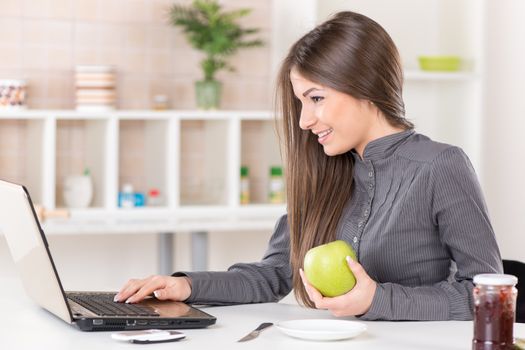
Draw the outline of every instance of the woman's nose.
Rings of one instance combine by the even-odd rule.
[[[299,123],[300,128],[304,130],[308,130],[312,128],[316,121],[316,119],[313,113],[304,108],[301,111]]]

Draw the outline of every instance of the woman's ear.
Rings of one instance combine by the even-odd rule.
[[[377,106],[375,105],[373,101],[365,99],[362,99],[361,101],[363,108],[370,110],[375,110]]]
[[[364,104],[366,109],[373,113],[378,117],[384,116],[383,115],[381,111],[373,101],[369,100],[363,100],[367,103]]]

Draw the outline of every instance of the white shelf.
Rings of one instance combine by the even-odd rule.
[[[260,185],[253,205],[241,205],[239,192],[240,166],[245,163],[258,164],[251,173],[257,183],[266,178],[270,166],[281,163],[277,138],[274,134],[274,114],[270,111],[225,111],[174,110],[160,111],[138,110],[118,110],[106,112],[85,112],[73,110],[28,110],[0,110],[0,129],[3,123],[17,129],[28,142],[23,151],[28,165],[20,166],[11,174],[0,168],[0,177],[26,184],[35,203],[42,204],[49,209],[65,206],[61,198],[63,180],[66,176],[81,174],[85,167],[90,168],[95,189],[94,199],[90,208],[71,210],[69,219],[50,220],[44,224],[49,233],[124,232],[143,232],[147,231],[164,232],[169,228],[179,230],[205,228],[229,229],[254,228],[268,229],[286,210],[285,206],[268,204]],[[124,183],[132,183],[135,190],[146,194],[150,188],[159,188],[162,195],[161,206],[126,209],[117,208],[118,193]],[[252,151],[247,154],[240,149],[244,146]],[[9,145],[5,143],[1,155]],[[253,134],[254,128],[262,132]]]
[[[246,231],[269,230],[274,228],[279,217],[285,214],[287,208],[283,205],[248,205],[236,208],[225,206],[206,207],[202,206],[181,207],[175,210],[167,208],[144,208],[108,210],[95,208],[79,210],[72,210],[68,219],[49,219],[42,225],[46,234],[56,235],[71,234],[104,234],[108,233],[121,234],[135,234],[169,232],[229,231],[248,230]]]
[[[227,206],[202,206],[198,205],[188,206],[181,206],[176,209],[165,207],[145,207],[125,209],[121,208],[110,210],[101,208],[72,209],[69,211],[71,219],[82,219],[82,220],[106,218],[119,219],[136,219],[159,218],[165,218],[170,217],[176,219],[189,220],[202,218],[206,219],[215,218],[223,218],[227,216],[234,217],[241,217],[245,219],[254,219],[269,216],[280,216],[286,213],[286,204],[249,204],[238,206],[234,208]],[[63,221],[61,219],[54,221]]]
[[[25,109],[6,109],[0,109],[0,119],[40,119],[52,116],[58,119],[81,119],[85,120],[94,119],[108,119],[112,118],[123,119],[169,119],[176,118],[182,120],[203,120],[226,119],[259,120],[274,120],[274,113],[270,111],[258,110],[251,111],[239,110],[218,110],[214,111],[204,110],[165,110],[161,111],[153,110],[117,110],[105,112],[92,112],[72,110],[47,110]]]

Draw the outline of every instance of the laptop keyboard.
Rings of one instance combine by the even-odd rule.
[[[149,307],[138,304],[131,304],[119,303],[112,301],[116,293],[101,293],[91,294],[83,293],[81,294],[67,293],[67,297],[78,304],[100,316],[153,316],[151,317],[159,316],[159,314]]]

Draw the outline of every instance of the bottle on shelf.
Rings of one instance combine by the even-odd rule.
[[[119,198],[120,196],[119,206],[123,208],[131,208],[135,207],[135,195],[133,191],[133,187],[131,184],[127,183],[122,186],[122,193],[121,191]]]
[[[160,206],[161,204],[160,192],[158,188],[152,188],[148,191],[147,204],[149,206]]]
[[[285,202],[285,185],[283,175],[282,166],[272,166],[270,169],[269,192],[269,199],[270,203],[275,204],[280,204]]]
[[[240,170],[240,203],[243,204],[249,204],[250,200],[250,195],[249,174],[249,168],[246,166],[242,166]]]
[[[134,206],[137,207],[144,207],[145,205],[146,200],[145,198],[145,194],[141,192],[136,192],[132,195],[134,195]]]

